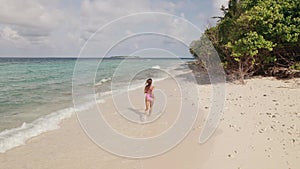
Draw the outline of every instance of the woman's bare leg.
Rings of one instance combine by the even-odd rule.
[[[145,101],[146,106],[145,113],[145,114],[149,114],[147,112],[149,109],[150,105],[150,101],[146,100]]]
[[[154,101],[152,100],[153,101],[149,101],[149,108],[150,106],[149,111],[149,115],[151,115],[152,111],[152,106],[153,108]]]

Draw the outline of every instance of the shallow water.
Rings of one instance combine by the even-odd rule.
[[[0,131],[20,126],[25,122],[29,123],[39,118],[56,111],[66,108],[73,107],[72,102],[72,80],[74,67],[76,63],[76,59],[65,59],[49,58],[45,59],[35,58],[0,58]],[[100,59],[84,59],[80,66],[82,81],[81,85],[84,87],[91,87],[95,86],[95,90],[98,94],[108,92],[112,90],[119,90],[128,88],[129,80],[131,87],[143,85],[146,78],[151,77],[155,79],[163,78],[168,76],[166,70],[171,69],[176,65],[182,63],[184,60],[173,59],[104,59],[99,63]],[[84,80],[89,74],[95,77],[95,83],[89,83]],[[96,62],[99,62],[97,73],[93,72],[93,68],[89,66]],[[133,77],[130,79],[127,77]]]
[[[173,71],[180,66],[187,67],[183,64],[187,60],[175,59],[80,59],[80,61],[73,59],[67,59],[49,58],[45,59],[33,58],[0,58],[0,154],[12,148],[25,143],[25,141],[44,132],[58,128],[60,121],[71,116],[75,111],[73,103],[74,92],[75,88],[80,90],[80,106],[76,105],[76,110],[84,110],[90,107],[95,97],[97,102],[102,102],[105,97],[114,92],[122,92],[144,86],[146,78],[153,78],[154,82],[171,76],[168,71]],[[85,93],[86,89],[91,89],[94,91],[93,95]],[[74,79],[79,87],[74,87]]]

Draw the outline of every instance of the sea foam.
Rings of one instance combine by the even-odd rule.
[[[112,78],[106,78],[102,79],[97,83],[96,82],[95,86],[100,86],[104,83],[112,80],[110,79]]]
[[[47,115],[40,118],[30,123],[24,123],[19,127],[5,130],[0,133],[0,153],[5,153],[6,151],[21,145],[25,145],[26,141],[33,137],[40,135],[40,134],[60,128],[59,124],[60,124],[62,120],[69,118],[77,111],[77,112],[86,110],[95,105],[95,103],[85,103],[76,108],[71,107],[60,110]],[[118,90],[104,92],[96,94],[96,103],[105,103],[105,98],[109,95],[119,94],[141,88],[144,86],[143,81],[131,85]],[[102,79],[98,84],[99,85],[106,82],[111,81],[111,78]],[[155,80],[156,82],[164,80],[169,77],[165,77],[161,78],[156,78]],[[160,69],[160,66],[153,66],[152,69]]]
[[[19,127],[6,130],[0,133],[0,153],[3,153],[12,148],[16,147],[20,145],[24,145],[27,140],[31,138],[39,135],[42,133],[49,131],[54,130],[59,128],[59,124],[63,119],[71,117],[74,111],[74,108],[67,108],[50,114],[40,118],[36,120],[31,123],[25,123],[25,122]]]
[[[59,125],[62,120],[69,118],[77,111],[77,112],[86,110],[90,108],[96,104],[94,103],[87,103],[80,106],[76,109],[72,107],[63,109],[52,113],[42,117],[30,123],[25,123],[25,122],[19,127],[5,130],[0,133],[0,153],[5,153],[6,151],[21,145],[24,145],[26,141],[33,137],[37,136],[43,133],[57,129],[61,128],[60,127]],[[97,103],[103,103],[106,101],[102,99],[99,100],[97,100]]]
[[[159,65],[155,65],[157,66],[152,66],[153,69],[161,69]]]

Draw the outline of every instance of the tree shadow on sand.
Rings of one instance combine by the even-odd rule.
[[[211,69],[209,72],[204,68],[194,63],[186,63],[185,65],[190,69],[189,72],[187,73],[182,74],[175,76],[178,78],[184,79],[185,81],[190,82],[196,83],[200,85],[206,85],[219,83],[223,83],[226,81],[226,77],[224,72],[221,71],[216,69],[216,70]],[[187,74],[189,74],[192,73],[192,76]],[[183,70],[185,68],[179,68]],[[191,69],[192,71],[191,73],[190,71]],[[187,69],[186,66],[185,69]],[[211,72],[210,74],[208,73]]]

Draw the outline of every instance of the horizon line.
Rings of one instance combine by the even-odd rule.
[[[79,57],[81,58],[74,56],[56,56],[58,57],[52,56],[44,56],[46,57],[38,56],[0,56],[0,58],[15,59],[179,59],[193,59],[195,58],[191,56],[173,57],[164,56],[162,57],[148,57],[130,56],[119,56],[101,57],[96,57],[92,56],[88,57]]]

